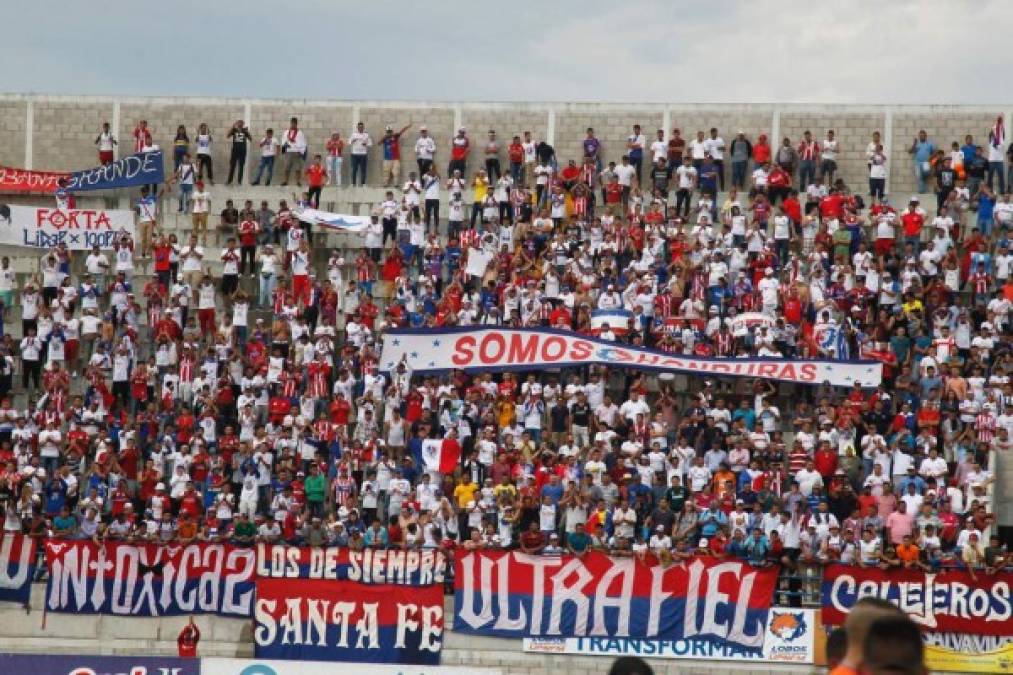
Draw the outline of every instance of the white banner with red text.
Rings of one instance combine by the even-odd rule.
[[[518,371],[595,365],[661,372],[676,372],[706,376],[714,376],[762,378],[804,384],[875,387],[881,383],[883,366],[879,361],[846,360],[842,361],[764,358],[703,358],[690,355],[672,354],[640,347],[601,340],[578,333],[552,329],[530,328],[510,328],[488,326],[414,330],[397,329],[385,333],[380,368],[389,372],[402,362],[415,374],[437,373],[458,369],[468,372]]]
[[[95,246],[109,250],[124,233],[135,238],[134,212],[127,210],[84,209],[60,209],[53,207],[37,207],[0,204],[0,244],[50,249],[62,243],[72,250],[90,250]]]

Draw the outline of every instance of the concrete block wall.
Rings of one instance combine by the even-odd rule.
[[[775,148],[780,145],[784,137],[788,137],[796,148],[806,130],[811,132],[814,139],[819,142],[826,138],[826,132],[833,128],[839,147],[836,177],[842,178],[853,190],[864,193],[868,191],[868,172],[865,153],[874,132],[879,131],[882,136],[886,127],[886,115],[882,112],[850,112],[845,110],[840,112],[786,112],[779,115],[779,137],[771,140]],[[894,182],[894,188],[899,187],[900,183]],[[886,150],[885,137],[883,141]]]
[[[592,127],[601,144],[602,159],[604,164],[614,160],[618,164],[621,157],[628,152],[627,143],[634,124],[639,124],[649,146],[654,134],[664,123],[664,111],[662,106],[645,107],[629,106],[584,106],[573,104],[555,112],[556,128],[554,143],[558,160],[563,164],[569,159],[580,159],[582,155],[582,143],[588,127]],[[645,148],[645,156],[649,157],[648,152]]]
[[[177,125],[184,124],[193,139],[199,122],[208,122],[215,138],[213,156],[218,182],[225,182],[230,148],[225,136],[235,119],[245,118],[257,139],[269,125],[282,135],[291,116],[298,116],[312,153],[324,153],[324,143],[334,130],[348,137],[357,121],[363,121],[377,144],[387,124],[399,128],[410,121],[414,124],[402,140],[403,178],[414,165],[413,147],[421,124],[426,124],[437,143],[437,167],[444,175],[449,157],[450,140],[458,124],[466,126],[474,144],[469,170],[480,166],[487,131],[492,127],[505,147],[513,135],[530,129],[535,140],[548,139],[556,148],[560,161],[580,157],[581,141],[588,126],[594,127],[603,147],[605,161],[617,161],[624,151],[633,124],[640,124],[649,143],[658,128],[680,128],[687,139],[716,126],[728,144],[740,128],[753,140],[765,132],[775,144],[786,135],[796,144],[808,128],[818,140],[832,127],[841,143],[838,174],[857,190],[865,190],[867,175],[864,151],[874,131],[881,131],[888,155],[888,192],[904,196],[915,188],[912,163],[906,151],[918,130],[924,128],[938,147],[947,148],[970,132],[980,144],[1000,111],[1010,120],[1013,114],[1003,106],[872,106],[777,104],[638,104],[549,102],[543,103],[409,102],[163,98],[76,97],[0,94],[0,163],[9,166],[66,171],[95,164],[94,138],[104,120],[110,122],[118,134],[121,155],[132,149],[132,131],[138,119],[147,119],[157,142],[170,152]],[[375,185],[381,181],[381,150],[374,146],[369,163],[370,182]],[[246,168],[248,176],[254,170],[259,153],[251,147]],[[346,160],[343,179],[350,172]],[[506,164],[505,149],[499,158]]]
[[[99,133],[103,122],[112,122],[114,104],[97,102],[77,104],[66,102],[40,102],[33,104],[33,168],[41,170],[63,170],[69,167],[85,168],[97,164],[97,147],[93,143]]]
[[[193,103],[186,99],[155,100],[157,101],[133,100],[121,103],[119,111],[118,147],[119,157],[133,152],[133,130],[139,120],[146,119],[154,141],[163,149],[167,174],[173,170],[172,148],[178,125],[185,125],[190,141],[190,154],[196,158],[196,139],[198,127],[202,122],[207,124],[213,139],[211,155],[215,180],[224,184],[227,175],[230,143],[226,136],[234,121],[243,117],[244,107],[241,101],[221,101],[211,104]]]
[[[7,100],[0,98],[0,165],[19,168],[27,166],[26,155],[26,125],[28,104],[26,100],[13,99]]]
[[[914,163],[907,151],[920,130],[924,129],[937,148],[949,152],[951,143],[955,141],[962,145],[966,134],[972,134],[975,143],[983,146],[987,145],[987,133],[1001,110],[968,110],[946,106],[935,106],[923,112],[896,111],[892,117],[891,169],[890,177],[896,186],[903,186],[907,192],[913,192],[917,186],[914,176]],[[1006,114],[1007,126],[1011,118]]]

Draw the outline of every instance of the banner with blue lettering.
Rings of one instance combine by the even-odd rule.
[[[30,598],[32,575],[36,550],[36,540],[21,534],[6,533],[0,536],[0,601],[28,603]]]
[[[88,541],[70,541],[48,540],[45,545],[49,577],[46,592],[46,609],[55,612],[91,613],[127,616],[156,616],[207,613],[249,618],[252,614],[255,586],[256,554],[254,550],[218,544],[172,545],[109,543],[100,546]]]
[[[101,249],[110,249],[125,236],[134,239],[136,231],[133,212],[128,210],[86,209],[63,209],[52,207],[37,207],[0,204],[0,244],[20,246],[43,249],[52,249],[61,244],[72,250],[90,250],[97,245]]]
[[[296,546],[257,544],[257,578],[346,580],[368,584],[388,584],[422,586],[444,582],[447,562],[443,552],[428,550],[416,551],[395,549],[354,551],[347,548],[329,547],[300,547]]]
[[[667,566],[592,552],[582,556],[536,556],[515,552],[475,551],[458,558],[455,576],[455,631],[503,637],[648,637],[675,640],[702,637],[718,638],[735,647],[760,652],[778,574],[777,567],[755,568],[743,562],[703,557]]]
[[[163,155],[161,149],[150,152],[134,154],[96,168],[74,172],[70,176],[67,186],[69,192],[77,193],[86,191],[112,189],[146,185],[159,185],[165,181]]]
[[[257,579],[256,591],[254,640],[256,658],[379,663],[394,663],[438,665],[442,646],[444,605],[442,585],[416,586],[359,583],[351,581],[317,580]]]

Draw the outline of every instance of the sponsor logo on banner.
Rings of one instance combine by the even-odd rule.
[[[317,580],[258,579],[256,589],[254,641],[256,657],[302,660],[352,661],[383,663],[438,664],[442,647],[444,608],[442,584],[418,586],[367,584],[348,581]]]
[[[721,640],[735,648],[762,652],[767,617],[778,572],[776,567],[757,569],[741,562],[704,559],[666,567],[649,565],[632,558],[613,558],[595,551],[580,558],[572,556],[533,556],[515,552],[474,552],[458,558],[455,577],[455,631],[505,637],[664,637],[670,640],[704,638]]]
[[[972,579],[968,573],[956,570],[936,574],[910,570],[884,570],[837,565],[825,567],[822,589],[823,604],[822,621],[828,625],[841,625],[853,605],[862,597],[877,597],[894,603],[914,621],[926,629],[946,632],[1004,636],[1013,635],[1013,599],[1011,595],[1013,573],[1004,572]]]
[[[219,658],[203,658],[201,662],[201,675],[333,675],[339,672],[350,672],[356,675],[500,675],[500,669],[475,667],[390,665],[370,663],[345,663],[338,667],[332,662],[305,661],[259,660]]]
[[[795,663],[813,663],[814,651],[814,610],[772,609],[768,618],[767,629],[764,640],[763,655],[765,661]]]
[[[264,578],[348,580],[370,584],[426,585],[444,582],[447,562],[443,553],[436,551],[373,550],[353,551],[346,548],[328,547],[303,547],[259,544],[257,548],[257,578]]]
[[[933,671],[939,671],[985,673],[1013,673],[1013,636],[998,636],[928,632],[923,634],[925,645],[925,661],[927,668]]]
[[[200,662],[196,659],[185,659],[170,657],[93,656],[35,654],[0,654],[0,673],[19,674],[33,673],[37,675],[199,675],[202,671]]]
[[[0,244],[50,249],[64,243],[70,250],[90,250],[95,246],[104,249],[110,249],[115,241],[124,234],[135,236],[134,213],[128,210],[78,209],[58,209],[54,207],[34,207],[0,204]]]
[[[68,181],[67,190],[71,192],[78,192],[148,185],[157,185],[164,182],[164,163],[162,150],[138,153],[95,168],[72,173]]]
[[[84,541],[46,541],[46,560],[49,572],[46,593],[46,610],[57,612],[95,613],[128,616],[156,616],[198,613],[215,613],[229,616],[248,617],[252,614],[256,560],[254,550],[216,544],[193,544],[184,546],[138,545],[108,543],[100,546]]]
[[[509,328],[498,327],[463,327],[428,330],[398,329],[385,332],[380,364],[383,370],[390,371],[403,361],[416,375],[459,369],[469,372],[519,371],[595,364],[660,372],[678,372],[704,375],[761,378],[806,384],[816,384],[877,386],[881,382],[883,365],[880,361],[753,358],[708,358],[673,354],[607,341],[557,329]]]
[[[24,603],[29,603],[31,589],[31,576],[36,550],[36,540],[21,534],[6,533],[0,536],[0,601],[6,601]]]
[[[814,610],[797,610],[783,611],[774,609],[768,622],[762,652],[744,648],[723,640],[703,637],[677,640],[618,638],[524,638],[523,651],[546,654],[594,655],[614,657],[630,655],[663,659],[742,661],[810,664],[814,662],[815,652],[813,627],[815,614]]]

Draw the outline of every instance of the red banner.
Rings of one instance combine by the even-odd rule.
[[[987,635],[1013,635],[1013,600],[1011,596],[1013,573],[1002,572],[990,576],[979,572],[975,581],[966,571],[952,570],[936,573],[897,569],[886,571],[878,569],[831,564],[825,568],[822,590],[823,602],[822,620],[826,625],[842,624],[850,610],[862,597],[877,597],[894,603],[919,625],[930,631]]]
[[[256,656],[260,658],[377,663],[438,664],[442,647],[444,604],[442,585],[414,586],[383,584],[370,585],[349,581],[261,578],[256,581],[255,623],[254,633]]]
[[[50,194],[55,192],[59,187],[58,183],[61,178],[68,178],[71,174],[58,172],[46,172],[0,166],[0,193],[41,193]]]

